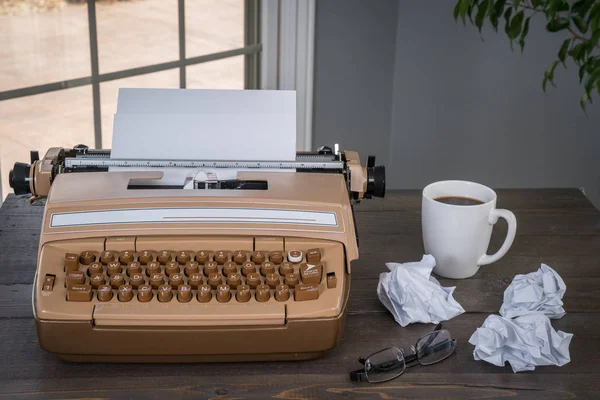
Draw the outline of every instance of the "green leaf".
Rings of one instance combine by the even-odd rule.
[[[549,18],[553,18],[555,15],[557,11],[559,4],[562,0],[550,0],[544,5],[546,16]]]
[[[574,23],[581,33],[585,34],[587,32],[588,28],[588,23],[585,19],[578,15],[576,15],[572,17],[572,19]]]
[[[582,64],[579,69],[578,73],[579,79],[579,83],[581,83],[583,79],[585,73],[586,67],[586,65],[584,64]]]
[[[523,23],[524,16],[524,12],[521,10],[513,17],[510,23],[509,29],[507,33],[509,37],[511,40],[517,38],[521,32]]]
[[[544,74],[543,89],[545,92],[546,90],[546,84],[548,81],[554,86],[555,86],[553,81],[554,77],[554,73],[555,69],[559,62],[560,61],[554,61],[546,70]]]
[[[508,35],[509,30],[509,26],[510,20],[513,10],[513,8],[512,7],[508,7],[505,11],[504,13],[505,25],[505,31]]]
[[[523,53],[524,49],[525,42],[525,38],[527,35],[529,30],[529,26],[531,17],[528,17],[525,21],[525,23],[519,39],[519,44],[521,48],[521,53]]]
[[[492,0],[485,0],[480,6],[479,4],[477,15],[476,13],[475,23],[481,34],[484,19],[491,4],[492,4]]]
[[[570,24],[570,22],[569,18],[563,17],[559,17],[555,19],[551,19],[546,26],[546,29],[550,32],[556,32],[568,28]]]
[[[573,47],[569,52],[568,54],[573,58],[577,65],[581,65],[581,62],[584,60],[586,52],[585,53],[586,48],[586,44],[584,43],[579,43]]]
[[[591,101],[591,92],[596,85],[600,79],[600,70],[597,70],[597,72],[588,75],[588,77],[584,85],[585,90]]]
[[[580,106],[581,106],[583,110],[586,114],[587,116],[586,108],[586,104],[589,99],[589,95],[586,93],[585,92],[580,101]]]
[[[458,7],[458,13],[462,20],[464,25],[466,25],[466,17],[469,10],[472,6],[474,1],[472,0],[459,0]]]
[[[569,45],[570,44],[572,39],[566,39],[563,43],[558,53],[558,57],[561,62],[562,62],[564,67],[566,68],[565,60],[567,53]]]
[[[531,2],[533,7],[536,8],[543,4],[544,2],[545,4],[545,0],[532,0]]]
[[[520,0],[513,0],[513,7],[515,10],[518,9],[520,2]]]
[[[458,21],[459,14],[460,12],[460,8],[459,8],[461,3],[458,1],[454,9],[453,14],[455,21]]]
[[[491,8],[490,15],[490,21],[496,32],[497,30],[499,17],[502,16],[506,2],[506,0],[497,0],[493,7]]]
[[[558,4],[557,11],[560,12],[565,11],[569,11],[569,7],[570,8],[568,1],[567,3],[567,0],[563,0]]]
[[[573,14],[577,14],[582,17],[584,17],[597,0],[579,0],[575,2],[571,8],[571,13]]]
[[[589,40],[587,44],[587,52],[590,53],[591,53],[593,49],[597,46],[600,39],[600,29],[599,29],[595,31],[594,32]]]

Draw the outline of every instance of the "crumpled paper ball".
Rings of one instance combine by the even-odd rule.
[[[562,297],[566,291],[566,285],[560,276],[551,268],[543,263],[537,271],[527,274],[522,274],[516,275],[511,283],[504,293],[504,300],[500,312],[501,315],[508,318],[512,318],[533,313],[542,314],[554,319],[558,319],[565,315],[565,311],[563,307]]]
[[[545,315],[538,313],[518,317],[513,319],[509,319],[494,315],[490,315],[484,322],[482,326],[476,330],[468,342],[476,346],[473,353],[475,360],[483,360],[498,366],[504,366],[507,361],[515,372],[534,370],[536,366],[552,365],[561,366],[570,362],[569,344],[574,335],[560,331],[555,331],[551,325],[549,318]]]
[[[461,306],[453,297],[454,287],[442,287],[438,281],[430,275],[436,264],[434,257],[430,255],[424,255],[420,262],[398,263],[385,263],[390,272],[380,274],[377,290],[378,296],[383,305],[391,312],[397,322],[404,327],[414,322],[429,323],[438,323],[452,318],[465,312]]]

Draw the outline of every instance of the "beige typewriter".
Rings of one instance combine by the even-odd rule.
[[[298,153],[295,162],[255,162],[235,163],[235,168],[246,168],[235,180],[218,181],[187,176],[180,186],[160,186],[160,180],[166,168],[227,168],[232,163],[205,161],[129,161],[124,164],[110,159],[110,150],[93,150],[81,145],[73,149],[53,148],[40,160],[33,151],[31,164],[16,163],[9,180],[16,194],[32,194],[35,200],[47,196],[33,294],[33,307],[40,347],[69,361],[150,362],[293,360],[316,358],[336,345],[341,335],[350,286],[351,262],[359,257],[352,206],[364,198],[385,195],[385,172],[383,166],[375,166],[373,157],[363,166],[356,152],[323,148],[317,153]],[[146,166],[148,171],[128,171],[126,166]],[[120,172],[107,172],[114,166],[121,167]]]

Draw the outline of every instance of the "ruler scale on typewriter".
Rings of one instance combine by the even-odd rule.
[[[77,146],[73,149],[51,148],[41,160],[33,151],[30,164],[16,163],[8,179],[16,194],[31,194],[32,201],[46,198],[33,296],[35,320],[41,347],[69,361],[176,362],[286,360],[317,358],[336,345],[341,336],[350,287],[351,261],[358,259],[358,242],[352,208],[364,198],[385,196],[385,170],[371,156],[363,166],[356,152],[322,148],[316,153],[298,153],[295,161],[129,160],[110,159],[111,151]],[[182,180],[176,184],[160,184],[164,174],[183,170]],[[236,170],[235,178],[219,179],[223,170]]]

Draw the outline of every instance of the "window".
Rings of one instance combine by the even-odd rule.
[[[0,132],[0,174],[6,175],[16,161],[28,161],[30,149],[44,152],[50,147],[71,147],[79,143],[99,148],[110,148],[112,133],[112,118],[116,109],[117,92],[120,87],[217,88],[258,88],[258,59],[261,48],[257,34],[260,14],[258,0],[119,0],[12,0],[0,3],[0,53],[2,60],[0,67],[0,120],[3,128]],[[1,176],[0,198],[10,192],[7,176]]]

